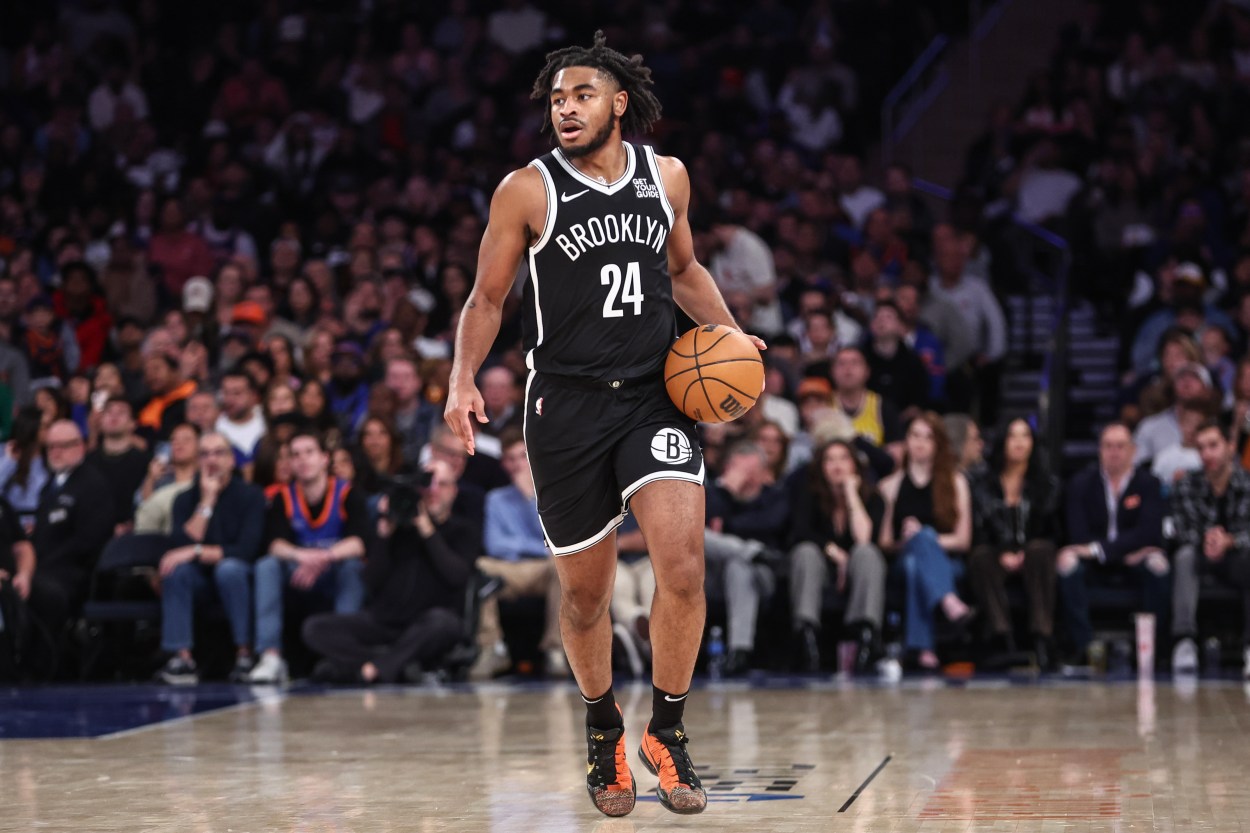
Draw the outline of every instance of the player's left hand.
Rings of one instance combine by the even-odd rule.
[[[758,350],[763,351],[767,350],[767,345],[763,339],[755,335],[743,332],[743,334],[747,336]]]

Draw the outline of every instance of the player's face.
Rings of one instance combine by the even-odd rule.
[[[550,97],[551,117],[555,133],[566,156],[572,158],[589,155],[604,146],[616,131],[618,117],[623,113],[627,96],[611,81],[591,67],[569,67],[558,72],[554,78]]]

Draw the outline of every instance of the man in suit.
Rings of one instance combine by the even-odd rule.
[[[1131,431],[1124,423],[1116,422],[1107,425],[1100,434],[1098,462],[1073,477],[1067,491],[1066,518],[1069,543],[1057,555],[1060,606],[1077,654],[1083,658],[1092,638],[1087,585],[1111,583],[1118,572],[1141,589],[1141,609],[1155,614],[1159,633],[1167,633],[1160,626],[1167,614],[1169,598],[1169,564],[1163,546],[1162,520],[1167,510],[1159,481],[1144,467],[1135,470],[1133,462],[1136,450]]]
[[[95,561],[113,531],[112,505],[105,498],[111,494],[112,485],[92,467],[85,464],[85,441],[77,425],[69,420],[58,420],[49,427],[45,443],[51,476],[40,497],[32,539],[35,561],[27,602],[36,634],[48,641],[51,646],[29,651],[35,678],[47,678],[55,667],[54,650],[59,649],[60,637],[67,622],[77,615],[86,598]]]

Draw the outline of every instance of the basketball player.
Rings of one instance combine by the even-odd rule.
[[[704,469],[694,424],[670,403],[660,373],[676,333],[674,301],[697,323],[737,326],[707,270],[694,259],[688,218],[689,178],[680,161],[622,141],[622,133],[645,133],[661,111],[640,56],[629,58],[607,47],[599,31],[591,48],[572,47],[550,53],[531,96],[546,103],[558,148],[505,177],[495,192],[481,246],[476,281],[461,317],[445,418],[473,454],[475,433],[469,414],[486,423],[484,403],[473,381],[499,330],[502,309],[522,257],[528,257],[530,274],[524,286],[524,343],[528,368],[524,428],[544,535],[555,557],[562,590],[561,627],[566,653],[587,706],[587,788],[596,807],[608,816],[626,815],[634,807],[635,787],[627,761],[623,722],[612,691],[610,602],[617,559],[616,530],[627,509],[635,513],[649,547],[657,585],[652,611],[653,713],[638,750],[643,764],[659,778],[659,801],[672,812],[701,813],[707,798],[687,753],[682,714],[706,616],[703,588]]]

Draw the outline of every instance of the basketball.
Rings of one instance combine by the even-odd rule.
[[[757,348],[746,335],[725,325],[704,325],[686,332],[671,346],[664,368],[665,385],[670,399],[692,420],[711,423],[729,422],[742,416],[754,405],[764,387],[765,376],[763,361]]]

